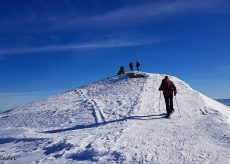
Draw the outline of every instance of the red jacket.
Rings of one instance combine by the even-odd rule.
[[[172,81],[168,79],[167,81],[167,79],[163,79],[159,89],[159,91],[163,91],[163,94],[170,95],[168,94],[173,94],[173,91],[175,96],[177,92],[177,91],[175,86],[173,82]]]

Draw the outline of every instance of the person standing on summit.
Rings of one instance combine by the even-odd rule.
[[[169,80],[168,76],[164,76],[166,77],[163,79],[161,84],[159,88],[159,91],[163,91],[163,93],[165,101],[167,114],[166,116],[168,119],[173,112],[174,112],[173,103],[173,92],[175,97],[176,96],[177,90],[174,84],[171,80]]]
[[[133,71],[133,63],[131,62],[129,63],[130,71]]]
[[[140,71],[139,66],[140,68],[140,63],[137,61],[136,60],[136,65],[137,71]]]

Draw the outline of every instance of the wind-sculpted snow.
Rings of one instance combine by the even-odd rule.
[[[40,128],[59,127],[63,127],[70,126],[78,124],[90,124],[108,121],[115,118],[119,118],[123,117],[128,116],[132,113],[134,107],[138,100],[139,95],[141,91],[145,79],[133,79],[131,80],[124,76],[119,77],[115,76],[89,85],[84,87],[80,88],[61,94],[57,96],[51,97],[47,100],[35,102],[27,106],[23,107],[1,114],[0,127],[31,127]]]
[[[51,97],[46,100],[35,102],[26,106],[14,109],[0,114],[0,124],[1,128],[0,133],[0,156],[4,157],[11,156],[15,157],[17,161],[6,161],[10,163],[101,163],[192,163],[230,163],[230,128],[229,124],[230,116],[230,108],[215,101],[192,89],[189,85],[175,77],[169,76],[174,82],[178,90],[177,98],[178,104],[182,117],[179,117],[177,105],[174,97],[174,105],[175,111],[170,119],[165,119],[165,105],[162,95],[159,103],[160,93],[158,89],[164,75],[143,73],[144,78],[130,78],[126,75],[115,76]]]

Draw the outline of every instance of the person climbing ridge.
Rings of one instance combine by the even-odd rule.
[[[159,91],[163,91],[164,99],[165,99],[166,109],[167,113],[166,116],[168,119],[173,112],[174,112],[173,103],[173,92],[175,97],[177,92],[177,91],[175,86],[173,82],[170,80],[169,80],[168,76],[164,76],[166,77],[163,79],[161,84],[159,88]]]

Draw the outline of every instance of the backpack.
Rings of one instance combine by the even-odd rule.
[[[166,94],[169,94],[173,93],[173,87],[171,81],[164,80],[162,81],[163,83],[163,90],[164,90]]]

